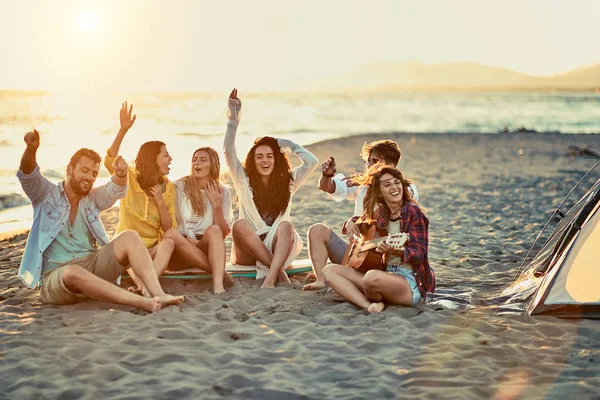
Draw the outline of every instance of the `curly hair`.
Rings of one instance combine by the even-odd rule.
[[[205,212],[205,208],[204,201],[202,197],[201,190],[198,179],[194,177],[193,165],[190,175],[183,178],[184,184],[184,192],[191,202],[192,210],[200,216],[203,216]],[[192,156],[192,160],[197,153],[201,151],[208,153],[210,162],[210,172],[209,177],[210,181],[215,182],[219,185],[220,183],[220,162],[218,154],[212,147],[202,147],[195,150]]]
[[[248,153],[244,162],[244,168],[247,175],[253,192],[254,202],[260,214],[276,217],[285,212],[291,197],[290,186],[292,181],[290,161],[286,154],[281,153],[279,144],[275,138],[266,136],[255,140],[253,146]],[[256,148],[262,145],[267,145],[273,150],[274,158],[274,167],[268,181],[268,186],[265,185],[256,167],[255,158]]]
[[[150,141],[142,144],[138,152],[135,161],[135,166],[137,173],[137,180],[143,190],[146,190],[158,184],[162,184],[165,180],[165,178],[160,172],[157,162],[157,157],[165,143],[158,141]]]
[[[393,167],[382,165],[375,165],[368,170],[365,174],[359,175],[353,178],[353,182],[359,185],[363,185],[367,186],[367,191],[365,196],[363,205],[364,209],[362,217],[363,220],[370,221],[374,219],[377,208],[381,206],[386,207],[389,212],[389,208],[383,199],[382,193],[380,187],[380,178],[385,174],[390,174],[395,178],[400,179],[402,185],[403,197],[402,207],[411,202],[418,204],[414,199],[412,191],[410,188],[412,181],[404,177],[401,171]]]

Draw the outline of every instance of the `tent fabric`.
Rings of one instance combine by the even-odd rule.
[[[521,268],[520,280],[531,279],[537,280],[539,284],[528,305],[527,311],[530,315],[543,314],[551,314],[568,317],[600,318],[600,179],[598,179],[589,191],[576,202],[567,213],[563,214],[557,209],[552,218],[561,217],[553,231],[541,247],[536,242],[528,254],[536,253],[525,269]],[[545,229],[552,221],[543,228]]]

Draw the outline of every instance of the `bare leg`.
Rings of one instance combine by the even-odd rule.
[[[326,282],[332,288],[340,295],[352,303],[366,310],[370,307],[372,302],[365,296],[363,284],[362,282],[364,275],[352,268],[336,264],[332,264],[325,267],[322,272]]]
[[[225,292],[224,281],[231,283],[232,279],[230,275],[225,272],[226,250],[222,232],[219,226],[213,225],[207,228],[198,246],[198,250],[208,255],[208,259],[212,275],[213,287],[214,294],[221,294]]]
[[[257,260],[266,265],[271,265],[273,256],[253,229],[249,222],[243,219],[240,219],[234,223],[232,230],[232,235],[235,246],[235,253],[232,258],[234,263],[245,265],[254,265]]]
[[[161,276],[166,269],[174,249],[174,243],[172,239],[167,238],[163,238],[159,244],[147,250],[152,258],[157,277]],[[129,267],[128,274],[137,286],[137,291],[141,295],[148,297],[151,297],[144,286],[142,281],[136,276],[134,271]]]
[[[175,229],[169,229],[165,234],[165,238],[169,238],[173,240],[175,248],[173,254],[177,256],[177,259],[181,261],[186,267],[190,266],[194,268],[198,268],[210,273],[211,271],[211,266],[208,258],[205,253],[198,248],[182,235]],[[223,241],[222,236],[221,239]]]
[[[163,306],[179,304],[184,301],[184,296],[173,296],[165,294],[158,280],[150,254],[144,245],[136,231],[124,231],[112,241],[115,254],[121,265],[125,265],[129,264],[135,274],[139,277],[151,296],[160,298],[161,304]]]
[[[327,263],[328,255],[326,244],[327,244],[331,235],[331,231],[330,228],[323,224],[315,224],[310,227],[308,231],[307,236],[309,251],[309,255],[316,278],[315,282],[303,286],[302,290],[319,290],[325,288],[325,282],[321,272]]]
[[[77,265],[66,265],[63,270],[62,277],[65,286],[71,291],[75,293],[82,293],[93,299],[109,303],[130,306],[145,310],[151,312],[155,312],[160,310],[163,304],[160,297],[148,298],[131,293],[124,289],[95,275],[91,272]]]
[[[292,249],[294,237],[294,229],[292,224],[288,221],[284,221],[279,224],[274,238],[273,247],[274,251],[272,260],[269,266],[269,271],[261,287],[262,288],[273,288],[280,273],[283,272],[288,283],[289,279],[282,269],[286,260],[289,256]]]
[[[412,292],[408,283],[404,277],[383,271],[379,270],[369,270],[364,276],[362,282],[365,294],[368,299],[380,302],[384,300],[388,303],[397,305],[412,306]]]

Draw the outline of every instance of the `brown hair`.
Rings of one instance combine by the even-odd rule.
[[[184,192],[191,202],[192,210],[200,216],[203,216],[205,212],[205,208],[198,179],[193,176],[193,166],[190,175],[183,178],[184,184]],[[210,170],[209,179],[213,182],[220,184],[220,162],[218,154],[212,147],[202,147],[195,150],[192,156],[192,160],[195,155],[200,151],[204,151],[208,153],[210,161]]]
[[[93,150],[86,148],[82,148],[74,153],[69,162],[68,165],[74,168],[81,158],[85,157],[89,158],[96,163],[101,163],[102,159],[98,153]]]
[[[402,155],[401,151],[397,143],[393,141],[389,140],[380,140],[378,141],[374,141],[369,143],[365,142],[362,148],[361,152],[361,156],[363,160],[368,161],[370,155],[374,152],[381,156],[382,159],[387,163],[396,166],[400,160]]]
[[[161,175],[160,171],[157,164],[157,157],[161,150],[162,146],[167,146],[162,141],[150,141],[143,144],[138,151],[135,162],[135,166],[137,173],[137,180],[143,190],[146,190],[158,184],[162,184],[165,180],[165,177]]]
[[[401,206],[403,207],[410,202],[417,203],[413,198],[413,194],[410,186],[412,182],[404,176],[400,170],[389,166],[377,165],[369,169],[367,173],[353,178],[353,181],[360,185],[364,185],[368,186],[363,205],[364,209],[362,218],[365,220],[373,220],[375,216],[375,212],[380,205],[389,209],[387,205],[383,199],[380,187],[380,178],[385,174],[389,174],[401,181],[403,188],[403,202]]]
[[[285,212],[291,196],[290,189],[290,184],[292,180],[290,162],[287,156],[280,151],[280,147],[275,138],[269,136],[256,139],[253,146],[248,153],[244,162],[244,168],[247,175],[253,192],[254,202],[258,210],[261,215],[265,214],[275,217]],[[274,167],[268,182],[268,186],[265,186],[256,168],[255,157],[256,148],[262,145],[267,145],[273,150],[274,158]]]

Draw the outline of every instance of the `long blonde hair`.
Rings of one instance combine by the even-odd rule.
[[[200,216],[204,216],[205,211],[205,206],[201,191],[200,180],[194,177],[194,169],[192,165],[190,175],[183,178],[184,186],[183,190],[191,203],[193,212]],[[204,151],[209,155],[210,163],[210,171],[209,178],[211,182],[216,182],[217,185],[220,185],[220,162],[218,154],[212,147],[202,147],[195,150],[192,156],[192,160],[195,155],[200,151]]]

